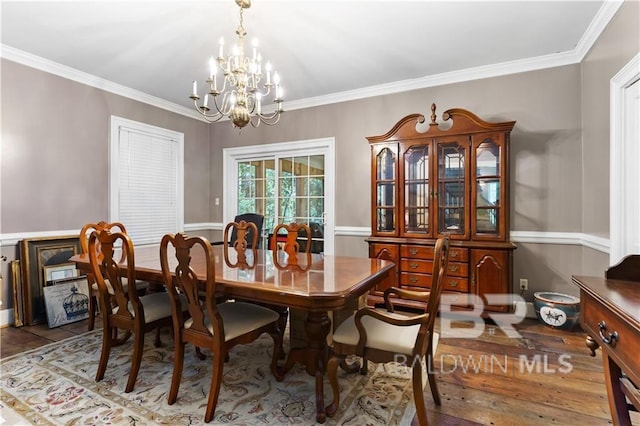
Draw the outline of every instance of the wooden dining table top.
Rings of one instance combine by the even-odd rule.
[[[230,248],[225,258],[223,245],[214,245],[216,293],[224,295],[284,306],[301,308],[307,311],[329,311],[343,307],[346,302],[365,293],[388,275],[394,266],[393,262],[380,259],[335,255],[298,253],[297,259],[290,263],[283,252],[276,252],[278,257],[274,260],[274,251],[268,250],[246,251],[247,265],[235,265],[238,259],[235,250]],[[159,245],[148,245],[135,247],[135,267],[137,279],[158,282],[163,282],[160,261],[160,252]],[[194,249],[192,253],[191,265],[198,277],[204,281],[204,252]],[[90,267],[88,255],[78,254],[69,259],[81,270],[89,271]],[[169,257],[169,264],[173,269],[178,263],[171,251]]]

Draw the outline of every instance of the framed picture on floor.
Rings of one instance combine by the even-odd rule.
[[[53,285],[46,286],[43,290],[46,309],[46,315],[49,329],[88,318],[89,312],[89,289],[86,276],[81,276],[52,281]]]
[[[10,262],[11,272],[13,295],[14,319],[14,327],[20,327],[24,325],[23,292],[22,280],[19,260],[14,260]]]
[[[45,286],[52,285],[59,280],[76,277],[79,275],[79,271],[76,268],[76,266],[74,262],[62,263],[64,264],[55,265],[43,266],[43,270],[44,280]]]
[[[46,322],[47,320],[44,297],[44,289],[46,284],[44,267],[57,266],[64,264],[69,264],[69,259],[74,255],[80,253],[81,249],[78,236],[65,236],[61,237],[55,237],[20,240],[20,262],[22,277],[22,293],[24,317],[23,321],[24,325],[32,325]],[[50,273],[58,273],[61,271],[56,269]]]

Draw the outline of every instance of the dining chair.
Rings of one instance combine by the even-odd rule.
[[[278,266],[282,265],[279,253],[281,251],[287,254],[287,265],[296,265],[298,262],[297,257],[297,253],[301,252],[310,254],[312,244],[312,234],[309,225],[305,224],[292,223],[286,224],[282,223],[277,225],[274,229],[270,246],[273,252],[273,260]],[[299,238],[306,239],[305,243],[301,246]]]
[[[399,362],[412,367],[412,384],[417,416],[420,425],[424,426],[428,424],[427,415],[423,392],[423,360],[426,356],[426,371],[432,395],[436,405],[441,405],[434,374],[433,355],[434,327],[447,270],[449,251],[449,237],[445,236],[436,240],[432,276],[432,283],[430,291],[415,291],[392,287],[385,290],[384,297],[386,309],[363,307],[336,327],[333,334],[332,354],[327,365],[327,375],[333,391],[333,400],[326,408],[327,416],[333,416],[337,412],[340,402],[340,389],[337,377],[338,365],[345,366],[345,356],[354,354],[362,358],[361,374],[367,374],[368,360],[379,363],[392,362]],[[422,302],[425,311],[419,313],[397,312],[394,308],[394,299],[404,299]],[[357,367],[348,371],[357,371]]]
[[[88,254],[88,242],[90,233],[94,231],[99,231],[106,229],[111,231],[115,230],[127,234],[124,224],[117,222],[109,223],[101,221],[96,224],[90,223],[84,225],[80,232],[79,238],[82,254]],[[90,289],[89,308],[88,331],[94,330],[95,325],[95,318],[97,314],[97,309],[99,293],[98,286],[92,273],[87,273],[87,279]],[[136,289],[139,295],[144,294],[149,287],[149,283],[145,281],[136,280]],[[108,292],[112,297],[113,291],[110,283],[106,280]],[[124,285],[126,291],[128,284],[125,278]]]
[[[263,228],[264,220],[264,216],[260,214],[254,213],[245,213],[238,215],[236,215],[232,223],[239,223],[242,221],[249,223],[253,223],[256,227],[255,233],[257,238],[256,248],[260,249],[261,237]],[[232,246],[238,238],[236,229],[232,229],[230,237],[225,235],[223,241],[217,241],[211,243],[214,245],[221,245],[225,242],[230,243]],[[253,229],[251,229],[248,236],[247,240],[252,240],[254,236],[253,233]]]
[[[141,363],[144,346],[145,332],[156,329],[155,346],[160,346],[159,326],[172,326],[172,314],[170,300],[166,292],[158,292],[139,296],[135,286],[126,286],[126,282],[135,282],[135,269],[134,246],[127,234],[121,231],[112,233],[109,226],[102,229],[94,231],[89,235],[88,252],[93,275],[97,284],[100,295],[99,299],[103,322],[103,334],[101,354],[95,380],[99,381],[103,380],[112,347],[123,345],[133,333],[134,338],[131,366],[125,390],[126,394],[133,390]],[[116,338],[118,329],[126,332],[122,338]],[[118,252],[122,252],[117,261],[114,256]]]
[[[232,302],[216,303],[215,260],[212,247],[209,241],[203,237],[189,237],[184,234],[166,234],[161,241],[160,252],[161,268],[172,305],[174,338],[174,364],[171,385],[168,397],[168,404],[173,405],[176,401],[182,375],[186,342],[210,350],[213,355],[212,375],[205,415],[205,423],[211,421],[214,415],[221,386],[224,361],[229,350],[239,344],[249,344],[264,333],[268,333],[274,341],[274,347],[271,363],[271,370],[278,381],[283,380],[277,370],[277,361],[281,344],[281,337],[278,327],[279,314],[265,307],[250,303],[236,301]],[[191,263],[195,250],[202,250],[203,268],[204,275],[198,276]],[[181,311],[179,301],[179,295],[184,295],[188,302],[189,319]],[[176,263],[169,260],[169,245],[174,249],[177,266],[170,267]],[[201,280],[204,280],[205,298],[200,297]]]
[[[223,247],[223,251],[225,262],[229,267],[250,267],[246,256],[247,250],[251,250],[253,257],[253,266],[255,266],[255,262],[257,255],[257,249],[259,242],[259,233],[256,224],[252,222],[248,222],[243,219],[238,222],[232,222],[226,225],[224,232]],[[236,263],[232,262],[229,256],[229,249],[230,245],[235,250],[236,256]],[[229,232],[236,238],[230,239]]]

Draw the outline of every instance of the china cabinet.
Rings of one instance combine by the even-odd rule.
[[[505,294],[511,292],[512,270],[512,255],[515,245],[509,241],[509,137],[515,121],[491,123],[464,109],[450,109],[444,112],[442,125],[436,121],[436,105],[432,104],[430,123],[420,130],[426,118],[420,114],[412,114],[403,118],[385,135],[366,137],[371,146],[372,234],[367,240],[369,247],[369,257],[378,257],[392,260],[397,264],[396,273],[372,292],[368,300],[372,304],[381,303],[383,290],[391,285],[412,289],[430,289],[434,245],[437,238],[445,233],[449,233],[451,245],[448,274],[444,290],[453,297],[474,294],[482,298],[485,311],[508,311],[507,305],[489,305],[483,296],[489,294]],[[467,297],[460,297],[460,304],[467,307]]]

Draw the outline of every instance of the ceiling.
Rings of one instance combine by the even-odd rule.
[[[597,1],[441,1],[253,0],[251,8],[244,11],[244,24],[248,39],[258,38],[263,58],[270,61],[281,75],[286,109],[403,90],[441,83],[579,62],[618,8],[619,2]],[[192,109],[189,97],[194,79],[203,88],[208,69],[208,57],[217,53],[219,37],[224,36],[227,47],[236,39],[235,30],[239,22],[239,9],[233,0],[201,1],[3,1],[1,5],[1,37],[3,57],[117,92],[130,92],[131,96]]]

